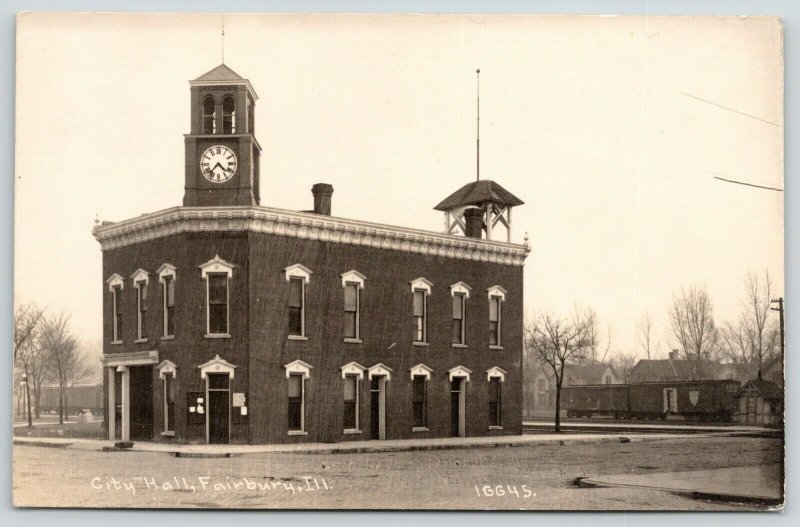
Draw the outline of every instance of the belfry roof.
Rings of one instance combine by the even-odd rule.
[[[479,203],[490,202],[502,204],[508,206],[515,206],[524,204],[524,202],[512,194],[497,183],[489,180],[478,180],[465,185],[434,207],[435,210],[445,211],[453,208],[479,204]]]
[[[240,81],[245,81],[245,79],[243,78],[226,65],[223,63],[202,75],[194,80],[197,81],[225,82]]]
[[[236,85],[245,85],[252,95],[254,99],[258,98],[249,80],[242,77],[225,64],[223,63],[195,79],[188,82],[192,86]]]

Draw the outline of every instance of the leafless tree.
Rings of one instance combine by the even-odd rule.
[[[771,327],[772,317],[771,303],[773,292],[771,279],[767,270],[761,280],[757,274],[748,271],[745,281],[746,293],[744,310],[741,317],[741,324],[751,339],[752,359],[756,362],[758,379],[761,379],[763,360],[767,355],[776,350],[777,344],[775,337],[776,331]]]
[[[590,348],[591,334],[595,320],[591,310],[581,313],[577,311],[571,320],[557,318],[548,313],[540,314],[533,322],[528,324],[525,330],[526,351],[549,366],[553,371],[556,387],[555,412],[555,431],[560,433],[560,399],[566,364],[570,361],[579,361],[584,359]]]
[[[655,343],[655,349],[653,349],[652,321],[649,312],[646,312],[637,322],[637,337],[642,348],[646,353],[648,360],[651,360],[653,355],[657,354],[659,347],[658,343]]]
[[[16,361],[19,351],[25,344],[30,339],[34,338],[36,330],[42,319],[43,314],[46,308],[40,308],[35,304],[23,304],[17,307],[15,311],[14,344],[14,360]]]
[[[39,404],[41,393],[41,388],[47,377],[51,366],[50,356],[41,344],[41,337],[39,328],[35,328],[21,344],[17,351],[16,362],[21,367],[25,382],[27,414],[29,427],[33,426],[32,421],[33,417],[31,407],[33,401],[35,417],[40,418],[40,408]]]
[[[634,354],[617,353],[611,360],[611,364],[616,373],[621,377],[624,383],[629,383],[632,370],[639,360]]]
[[[66,388],[75,382],[79,382],[91,376],[91,372],[85,354],[80,350],[77,339],[71,332],[69,328],[69,316],[63,312],[56,316],[47,318],[42,328],[42,345],[49,354],[52,366],[50,370],[53,379],[59,386],[59,423],[63,424],[68,405]]]
[[[670,330],[676,342],[679,346],[679,352],[691,365],[692,378],[696,380],[705,378],[708,362],[716,359],[719,351],[718,340],[718,331],[714,322],[712,303],[704,287],[692,287],[688,290],[683,289],[673,297],[673,305],[669,314]]]

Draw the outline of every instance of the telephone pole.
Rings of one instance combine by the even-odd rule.
[[[780,335],[781,347],[781,368],[783,368],[783,362],[785,358],[785,341],[784,318],[784,301],[783,297],[779,297],[779,298],[771,300],[771,303],[777,303],[779,308],[769,308],[779,312]],[[760,370],[759,372],[759,379],[760,377]]]

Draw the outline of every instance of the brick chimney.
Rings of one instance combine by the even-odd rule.
[[[314,213],[324,215],[330,216],[332,207],[331,203],[331,199],[333,192],[333,186],[325,183],[317,183],[312,186],[312,193],[314,197]]]
[[[483,232],[483,210],[479,208],[468,208],[464,210],[465,228],[465,236],[468,237],[481,239]]]
[[[669,352],[669,360],[672,361],[679,360],[679,356],[678,349],[673,349],[673,350]]]

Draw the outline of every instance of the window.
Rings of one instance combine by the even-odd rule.
[[[289,431],[303,431],[304,411],[304,380],[302,374],[290,374],[288,381],[288,427]]]
[[[206,97],[203,102],[203,134],[216,134],[216,103],[213,97]]]
[[[122,287],[120,286],[115,286],[112,290],[113,334],[113,342],[122,342],[122,315],[123,317],[122,308],[121,295]]]
[[[140,281],[135,284],[137,291],[137,304],[138,308],[137,315],[137,340],[147,340],[145,336],[146,334],[146,324],[147,302],[147,283],[144,281]]]
[[[201,270],[201,277],[206,280],[207,298],[206,306],[207,322],[207,338],[229,338],[230,329],[229,324],[230,320],[229,305],[230,296],[229,289],[229,283],[235,266],[221,259],[218,254],[213,259],[199,266]]]
[[[453,319],[452,326],[452,344],[465,344],[465,329],[464,322],[465,302],[466,296],[462,293],[457,293],[452,296]]]
[[[359,307],[360,297],[358,284],[352,283],[347,283],[344,288],[344,313],[345,317],[344,326],[344,337],[350,339],[359,339]]]
[[[210,273],[207,278],[208,288],[208,334],[228,334],[228,275],[220,273]]]
[[[312,272],[308,269],[300,264],[295,264],[284,269],[285,274],[285,278],[289,285],[288,298],[288,338],[291,340],[306,340],[305,313],[305,286],[309,283]]]
[[[174,321],[175,299],[175,293],[174,288],[175,280],[173,276],[164,277],[163,284],[164,306],[164,319],[163,336],[174,336]]]
[[[412,393],[413,428],[422,428],[427,427],[427,378],[422,375],[414,375],[412,382]]]
[[[501,305],[499,297],[494,297],[490,299],[490,314],[489,318],[490,324],[490,345],[499,346],[501,345]]]
[[[288,334],[294,336],[304,336],[304,280],[301,278],[293,278],[289,279],[289,315]]]
[[[248,128],[247,133],[254,134],[254,122],[253,109],[249,99],[248,98],[247,107],[247,114]]]
[[[162,381],[163,385],[163,399],[164,403],[163,412],[164,425],[162,435],[174,435],[175,413],[176,383],[176,365],[172,362],[168,360],[163,360],[156,368],[159,377]]]
[[[301,360],[296,360],[288,364],[284,365],[287,380],[288,392],[288,431],[289,435],[305,435],[305,380],[310,378],[310,372],[313,367]]]
[[[223,134],[232,134],[236,133],[236,116],[234,99],[230,96],[226,96],[223,100]]]
[[[343,421],[345,430],[359,430],[358,404],[359,400],[359,376],[356,374],[346,374],[344,380],[344,412]]]
[[[488,288],[489,310],[489,341],[490,347],[498,348],[502,347],[502,303],[505,299],[506,290],[499,286],[493,286]]]
[[[418,278],[410,283],[413,297],[413,329],[414,335],[413,340],[416,345],[427,345],[427,296],[430,295],[432,283],[424,278]]]
[[[501,427],[501,410],[502,392],[501,388],[502,386],[500,377],[493,377],[489,379],[489,422],[490,426]]]

